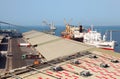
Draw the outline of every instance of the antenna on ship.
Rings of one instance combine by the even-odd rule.
[[[112,30],[110,30],[110,41],[112,41]]]
[[[94,27],[92,23],[91,28],[92,32],[93,31],[93,27]]]
[[[113,30],[108,30],[105,32],[105,35],[106,37],[108,32],[109,34],[109,41],[112,41],[112,34]]]
[[[68,24],[69,25],[72,21],[73,19],[72,18],[67,22],[65,18],[64,19],[64,24],[67,25]]]
[[[64,19],[64,23],[66,27],[66,32],[69,33],[70,31],[70,23],[72,22],[72,18],[67,22],[65,18]]]
[[[77,26],[81,25],[80,21],[79,23],[78,21]]]
[[[64,17],[64,24],[67,25],[66,19]]]

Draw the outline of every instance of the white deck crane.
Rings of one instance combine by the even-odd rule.
[[[50,32],[48,33],[52,34],[56,34],[55,33],[56,28],[53,22],[49,23],[47,21],[43,20],[42,23],[50,27]]]

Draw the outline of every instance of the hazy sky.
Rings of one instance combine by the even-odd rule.
[[[55,21],[53,22],[57,25],[64,25],[64,19],[65,17],[68,22],[72,17],[72,21],[71,24],[75,24],[76,26],[79,22],[80,23],[84,25],[92,25],[90,24],[97,25],[120,25],[120,0],[0,0],[0,20],[3,21],[8,22],[13,24],[24,25],[40,25],[42,24],[42,20],[46,19],[48,22]]]

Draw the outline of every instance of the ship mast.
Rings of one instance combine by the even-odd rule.
[[[72,18],[67,22],[65,18],[64,19],[64,23],[66,27],[66,31],[69,35],[71,27],[70,24],[72,20]]]
[[[112,41],[112,30],[110,30],[110,41]]]
[[[91,25],[91,29],[93,32],[93,27],[95,26]]]

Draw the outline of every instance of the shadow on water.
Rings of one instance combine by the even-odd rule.
[[[7,51],[8,45],[6,44],[0,44],[0,51]]]
[[[6,57],[2,55],[0,57],[0,69],[5,69],[6,61]]]
[[[8,40],[7,39],[3,39],[1,42],[0,47],[0,51],[7,51],[8,46],[7,42],[8,44]],[[6,63],[6,56],[1,54],[0,55],[0,69],[5,69]]]
[[[3,43],[8,43],[8,39],[4,39],[0,42]]]

